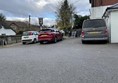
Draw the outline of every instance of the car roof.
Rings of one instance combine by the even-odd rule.
[[[100,19],[88,19],[84,21],[86,21],[97,20],[105,20],[103,19],[102,19],[98,18]]]
[[[45,28],[48,29],[58,31],[58,29],[54,28]],[[41,29],[44,30],[46,29]]]
[[[39,32],[37,31],[23,31],[26,32]]]

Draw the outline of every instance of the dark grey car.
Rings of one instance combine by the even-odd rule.
[[[108,42],[108,32],[105,21],[104,19],[88,19],[90,20],[85,20],[83,23],[81,36],[82,42],[83,43],[85,43],[87,41],[95,41],[102,40]]]

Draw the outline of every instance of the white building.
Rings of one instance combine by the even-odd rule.
[[[11,28],[7,28],[1,25],[0,26],[0,35],[16,35],[15,30],[14,32]]]
[[[90,17],[91,19],[102,18],[102,17],[106,20],[107,28],[108,26],[109,35],[109,39],[110,43],[118,43],[118,0],[89,0],[89,1],[91,4],[91,13]]]
[[[118,3],[118,0],[89,0],[89,1],[91,5],[90,13],[90,17],[91,19],[102,18],[103,15],[107,7],[109,7],[113,5],[114,4]]]
[[[91,8],[90,12],[91,12],[90,18],[93,19],[98,18],[102,18],[103,15],[107,7],[111,6],[110,5],[108,6],[103,6],[95,7]]]
[[[116,4],[112,6],[107,8],[103,16],[103,17],[106,21],[109,32],[109,36],[111,44],[112,43],[118,43],[118,4]]]

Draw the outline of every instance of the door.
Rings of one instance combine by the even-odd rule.
[[[118,43],[118,11],[113,11],[115,12],[111,12],[111,43]]]

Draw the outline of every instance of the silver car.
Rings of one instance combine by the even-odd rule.
[[[88,19],[90,20],[85,20],[83,23],[82,29],[81,36],[82,43],[85,43],[87,41],[99,41],[100,40],[108,42],[108,32],[105,21],[104,19]]]

